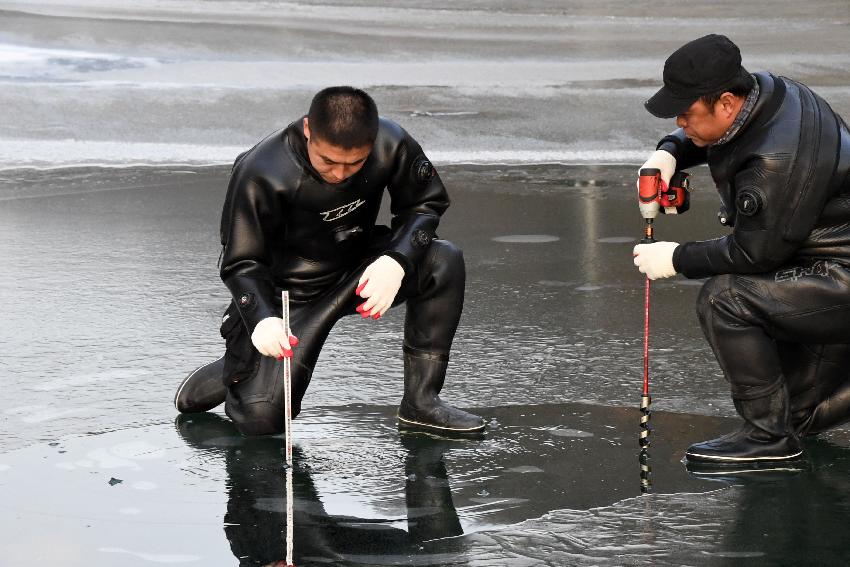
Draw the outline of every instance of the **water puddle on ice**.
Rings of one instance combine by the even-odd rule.
[[[640,496],[637,454],[638,410],[573,404],[480,408],[494,427],[481,439],[448,439],[396,430],[393,406],[353,406],[308,409],[295,423],[294,536],[296,565],[680,565],[695,557],[707,565],[774,557],[783,534],[798,547],[784,545],[783,552],[798,553],[800,538],[828,534],[848,520],[850,453],[840,442],[819,441],[810,447],[812,463],[782,471],[741,473],[688,471],[680,461],[683,448],[697,435],[716,434],[735,425],[732,420],[655,412],[651,459],[654,494]],[[270,565],[285,554],[286,500],[282,437],[244,438],[218,413],[178,417],[175,422],[45,443],[0,455],[0,506],[9,521],[1,535],[5,559],[11,566],[53,561],[66,565],[121,565],[172,564]],[[816,542],[832,553],[845,552],[827,536]]]
[[[542,234],[519,234],[515,235],[511,235],[497,236],[492,238],[493,241],[505,243],[523,243],[534,244],[555,242],[561,240],[558,236]]]

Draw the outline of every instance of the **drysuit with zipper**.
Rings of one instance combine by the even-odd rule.
[[[760,95],[749,116],[730,140],[714,146],[699,147],[685,137],[682,128],[663,138],[657,147],[674,155],[678,170],[707,163],[721,199],[722,217],[733,231],[718,239],[683,243],[674,250],[673,265],[676,271],[690,278],[709,278],[698,297],[697,309],[702,328],[730,385],[735,408],[744,419],[754,455],[760,451],[759,443],[779,443],[789,455],[797,443],[797,436],[818,432],[850,419],[850,384],[846,370],[850,357],[850,135],[844,121],[816,94],[799,82],[765,73],[755,73]],[[692,446],[710,458],[716,446]],[[747,458],[747,439],[741,441],[742,458]]]
[[[451,346],[463,307],[465,270],[462,252],[450,242],[436,238],[436,228],[450,201],[442,181],[416,141],[398,125],[382,117],[374,145],[361,170],[339,184],[326,183],[310,164],[301,119],[274,133],[235,160],[221,219],[222,256],[219,271],[234,300],[223,316],[221,333],[227,344],[225,356],[200,372],[206,375],[218,374],[226,390],[225,411],[243,433],[253,435],[283,432],[281,363],[256,351],[249,338],[258,323],[268,317],[281,317],[280,290],[289,290],[292,333],[300,339],[292,360],[293,415],[297,415],[324,342],[336,321],[343,316],[358,314],[356,308],[363,301],[354,291],[365,268],[380,255],[391,256],[406,272],[394,304],[407,303],[404,333],[405,389],[398,418],[409,425],[448,431],[480,431],[485,427],[481,418],[447,405],[437,396],[443,384]],[[391,227],[375,224],[385,190],[390,194]],[[203,404],[184,403],[183,411],[204,411],[225,393],[222,389]]]

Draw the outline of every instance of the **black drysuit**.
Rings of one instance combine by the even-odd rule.
[[[377,139],[362,169],[340,184],[327,184],[310,165],[301,119],[274,133],[236,159],[223,209],[221,227],[222,254],[221,277],[235,299],[223,317],[221,332],[227,343],[223,375],[228,389],[225,410],[245,435],[283,432],[283,393],[279,373],[281,363],[257,353],[249,337],[261,319],[281,316],[280,289],[291,292],[291,329],[300,341],[293,354],[293,415],[297,415],[320,351],[334,323],[343,315],[356,314],[356,306],[365,301],[354,293],[359,277],[371,261],[385,253],[403,265],[405,276],[395,304],[407,300],[404,351],[446,361],[462,310],[466,274],[461,251],[448,242],[436,239],[436,227],[450,201],[438,174],[415,140],[391,120],[380,119]],[[390,192],[392,227],[375,225],[385,188]]]
[[[850,386],[847,382],[850,357],[850,135],[847,126],[823,99],[798,82],[764,73],[755,74],[761,91],[754,109],[734,137],[724,144],[701,149],[688,140],[681,129],[662,139],[658,146],[676,156],[678,170],[707,162],[733,232],[721,238],[681,244],[672,256],[675,270],[690,278],[710,277],[699,295],[697,310],[705,334],[731,386],[732,397],[742,418],[777,436],[787,433],[789,407],[774,394],[787,387],[790,392],[793,423],[800,433],[812,433],[850,418]],[[749,401],[769,399],[769,404],[753,404]]]

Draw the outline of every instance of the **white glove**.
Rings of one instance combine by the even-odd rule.
[[[677,162],[674,156],[670,153],[664,150],[657,150],[651,154],[649,158],[639,169],[652,168],[660,169],[661,174],[661,178],[665,185],[669,186],[670,180],[675,172]],[[640,208],[643,215],[647,218],[647,213],[653,213],[653,217],[660,212],[660,203],[654,201],[650,203],[640,203]],[[640,186],[639,175],[636,184],[639,191]]]
[[[276,317],[269,317],[260,321],[256,326],[251,336],[251,340],[256,349],[263,355],[275,357],[279,360],[285,357],[292,357],[292,352],[291,347],[298,345],[298,339],[288,330],[284,328],[283,319]]]
[[[677,273],[673,265],[673,254],[676,248],[679,244],[675,242],[666,242],[662,241],[649,244],[639,244],[634,247],[633,253],[635,266],[651,280],[670,277]]]
[[[356,294],[368,300],[356,308],[362,317],[380,318],[392,304],[399,289],[405,274],[403,267],[389,255],[382,255],[367,267],[359,280]]]

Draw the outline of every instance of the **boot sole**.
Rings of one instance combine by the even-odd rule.
[[[194,370],[183,380],[178,389],[174,397],[173,404],[175,408],[178,412],[185,413],[177,406],[177,401],[183,389],[190,379],[200,370],[210,364],[214,364],[225,357],[223,356],[210,363],[204,364],[198,367]]]
[[[397,415],[398,422],[420,428],[433,429],[433,430],[463,433],[475,433],[483,431],[486,427],[486,424],[472,428],[452,428],[439,426],[431,424],[423,423],[403,418],[399,415]]]
[[[796,459],[802,456],[803,452],[802,450],[794,454],[785,456],[769,457],[727,457],[694,453],[686,453],[686,459],[698,462],[735,463],[739,463],[746,462],[750,463],[783,461]]]
[[[759,468],[759,467],[746,467],[735,468],[728,466],[715,466],[711,468],[687,469],[687,472],[697,477],[720,477],[732,475],[747,474],[752,473],[757,474],[787,473],[800,473],[804,471],[803,467],[784,466],[768,467]]]

